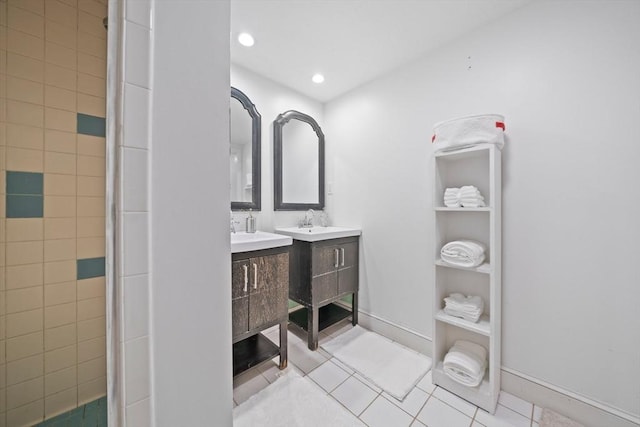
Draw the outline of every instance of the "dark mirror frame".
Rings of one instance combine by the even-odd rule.
[[[290,110],[278,115],[276,119],[273,123],[274,135],[274,211],[292,211],[313,209],[320,210],[324,208],[325,200],[325,164],[324,135],[318,123],[309,115],[294,110]],[[318,139],[319,180],[318,197],[318,203],[284,203],[282,199],[283,186],[282,177],[283,159],[282,152],[283,148],[282,131],[284,125],[293,119],[299,120],[309,124],[317,135]]]
[[[255,211],[260,211],[261,207],[261,116],[252,102],[244,93],[236,88],[231,87],[231,97],[237,99],[248,113],[252,121],[252,202],[247,202],[231,201],[231,210],[235,211],[240,210],[246,210],[251,209]]]

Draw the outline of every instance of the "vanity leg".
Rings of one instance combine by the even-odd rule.
[[[358,293],[357,291],[353,293],[352,302],[352,325],[354,326],[358,324]]]
[[[318,307],[308,307],[308,323],[307,327],[308,339],[308,348],[314,352],[318,347],[319,317],[319,311]]]
[[[287,334],[288,332],[288,321],[286,320],[280,323],[280,360],[279,369],[286,369],[288,362],[287,342],[288,338]]]

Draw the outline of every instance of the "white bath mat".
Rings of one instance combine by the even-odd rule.
[[[290,369],[274,382],[235,408],[233,412],[234,427],[254,427],[258,426],[281,427],[366,427],[363,423],[345,408],[332,398],[328,396],[324,390],[310,380],[299,375],[292,369]]]
[[[577,422],[544,407],[543,409],[539,425],[542,427],[584,427],[583,425]]]
[[[326,351],[353,369],[398,400],[403,400],[410,391],[431,368],[432,360],[428,357],[418,353],[377,334],[355,325],[354,328],[320,346]]]

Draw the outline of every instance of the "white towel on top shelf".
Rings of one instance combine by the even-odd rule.
[[[459,383],[469,387],[477,387],[482,381],[487,365],[487,352],[483,346],[464,340],[457,340],[445,356],[443,362],[444,372],[452,379]]]
[[[458,293],[453,293],[444,299],[445,305],[444,312],[449,315],[462,318],[465,320],[477,323],[484,310],[484,303],[481,297],[477,296],[468,296]]]
[[[459,240],[446,243],[441,250],[441,257],[443,261],[449,264],[462,267],[476,267],[483,263],[485,259],[486,246],[479,242],[472,240]]]

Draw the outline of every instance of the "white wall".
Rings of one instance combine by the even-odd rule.
[[[297,220],[305,215],[301,212],[274,212],[273,177],[273,122],[279,114],[289,110],[296,110],[309,115],[315,119],[324,131],[323,110],[322,104],[286,87],[236,65],[231,65],[231,85],[246,94],[256,107],[261,116],[261,142],[261,154],[262,158],[261,185],[262,199],[261,211],[257,216],[257,229],[264,231],[270,231],[279,226],[292,226],[297,225]],[[235,212],[234,217],[241,222],[237,230],[244,230],[246,213]]]
[[[155,0],[152,117],[150,238],[151,242],[152,356],[152,383],[155,426],[232,426],[232,383],[230,253],[229,230],[229,58],[230,8],[228,0],[203,0],[186,2],[171,0]]]
[[[336,222],[362,224],[361,310],[431,337],[433,228],[430,139],[434,122],[474,113],[504,113],[508,138],[503,154],[503,364],[506,368],[618,410],[637,422],[640,412],[640,317],[635,314],[640,296],[639,276],[636,269],[640,231],[639,165],[640,155],[640,1],[536,2],[433,53],[417,62],[325,105],[325,127],[329,162],[333,164],[334,197],[330,212]]]

